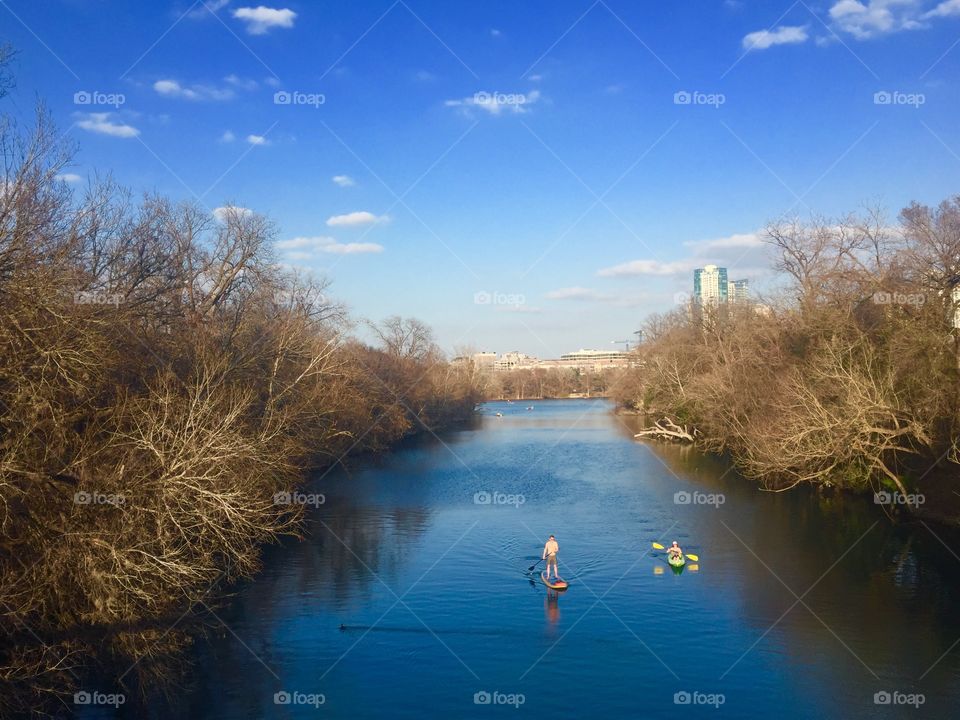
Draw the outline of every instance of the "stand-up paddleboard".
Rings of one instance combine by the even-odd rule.
[[[568,588],[568,584],[564,579],[557,578],[552,581],[548,579],[546,573],[542,572],[540,576],[543,583],[549,588],[559,590],[564,590]]]

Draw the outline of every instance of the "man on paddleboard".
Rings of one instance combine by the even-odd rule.
[[[557,562],[556,556],[559,550],[559,546],[555,539],[554,534],[550,536],[544,547],[542,558],[547,561],[545,574],[548,581],[550,577],[550,569],[552,564],[554,578],[559,578]]]

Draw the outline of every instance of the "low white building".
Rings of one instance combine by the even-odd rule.
[[[497,360],[497,352],[479,352],[473,354],[472,357],[474,363],[477,368],[484,369],[493,369]]]
[[[563,354],[558,360],[544,360],[539,363],[537,367],[546,368],[569,368],[578,370],[582,372],[599,372],[606,369],[629,367],[636,364],[637,358],[635,354],[623,351],[611,350],[601,350],[581,349],[577,351]]]
[[[506,371],[524,368],[532,368],[537,366],[538,362],[537,358],[525,354],[518,351],[510,351],[502,354],[494,363],[493,369],[499,371]]]

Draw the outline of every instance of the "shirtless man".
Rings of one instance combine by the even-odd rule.
[[[550,569],[552,564],[554,578],[559,578],[557,562],[556,556],[559,550],[559,546],[555,539],[554,535],[550,535],[544,547],[542,558],[547,561],[546,570],[546,578],[550,580]]]

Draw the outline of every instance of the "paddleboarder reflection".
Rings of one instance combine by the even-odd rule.
[[[559,599],[560,593],[556,590],[548,588],[546,595],[544,607],[547,621],[551,625],[555,625],[560,621]]]

